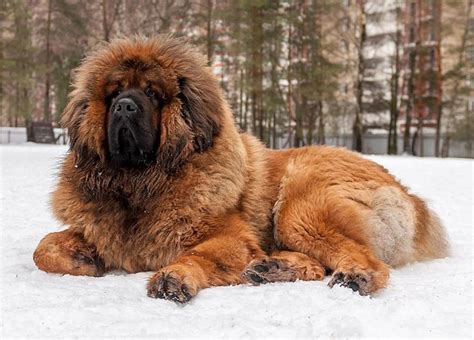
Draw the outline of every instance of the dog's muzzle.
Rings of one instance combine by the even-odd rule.
[[[138,105],[130,98],[121,98],[115,105],[112,117],[113,124],[117,132],[116,141],[118,146],[117,151],[122,154],[133,153],[137,146],[137,141],[133,131],[132,125],[135,125],[135,120],[136,122],[138,111]]]
[[[156,135],[156,129],[153,128],[152,117],[153,109],[150,105],[146,96],[139,91],[134,89],[123,92],[112,104],[109,112],[108,135],[108,142],[109,154],[112,161],[120,166],[146,165],[152,160],[155,153],[157,140]]]
[[[144,152],[139,140],[139,135],[141,132],[139,126],[139,119],[143,119],[143,118],[138,105],[131,97],[125,97],[119,99],[113,106],[110,118],[108,136],[109,150],[112,160],[113,160],[120,165],[131,165],[139,163],[143,160]]]
[[[135,135],[134,127],[138,118],[138,114],[139,110],[137,104],[130,98],[122,98],[115,103],[111,119],[109,134],[109,141],[112,153],[118,153],[124,156],[129,156],[135,152],[137,147],[137,139]]]

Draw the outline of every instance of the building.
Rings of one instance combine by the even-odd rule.
[[[440,115],[442,102],[441,22],[442,7],[440,0],[425,1],[421,0],[406,0],[403,10],[404,38],[403,44],[401,104],[400,113],[402,130],[411,129],[416,140],[418,136],[421,142],[423,133],[434,133],[438,124],[438,119]],[[422,147],[420,142],[420,154]]]
[[[397,69],[397,61],[396,54],[401,52],[402,47],[400,43],[403,29],[401,18],[401,14],[403,9],[403,2],[399,0],[370,0],[365,3],[366,21],[366,40],[364,44],[364,94],[363,98],[364,110],[364,124],[367,129],[387,129],[388,124],[390,117],[390,101],[392,96],[391,85],[392,79]]]
[[[447,156],[452,154],[452,139],[460,140],[464,142],[467,153],[473,155],[474,123],[474,25],[473,0],[452,0],[443,2],[443,20],[446,24],[443,33],[441,49],[443,74],[445,75],[443,83],[443,98],[442,131],[441,156]]]

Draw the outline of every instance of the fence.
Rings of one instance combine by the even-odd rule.
[[[388,143],[388,134],[378,134],[374,135],[366,134],[363,138],[363,148],[362,152],[365,154],[374,154],[379,155],[387,153]],[[472,145],[472,141],[451,140],[449,144],[449,157],[474,158],[474,151]],[[423,136],[423,157],[435,157],[435,142],[436,140],[434,135]],[[346,147],[350,149],[352,146],[352,135],[346,135],[339,137],[326,137],[326,144],[330,145]],[[403,137],[398,135],[397,146],[398,154],[402,154],[403,150]],[[419,154],[419,144],[417,144],[415,149]]]
[[[387,134],[375,134],[377,135],[366,134],[363,139],[363,153],[368,154],[387,154]],[[0,127],[0,144],[19,144],[27,142],[26,128]],[[474,153],[472,141],[468,141],[450,140],[449,156],[453,157],[474,158]],[[352,135],[345,135],[341,136],[326,136],[326,144],[336,146],[343,146],[350,149],[352,146]],[[423,155],[427,157],[433,157],[435,154],[435,137],[431,135],[425,135],[423,138]],[[54,133],[56,138],[60,137],[57,144],[68,144],[68,136],[64,129],[59,128],[55,128]],[[398,146],[399,154],[401,154],[403,149],[403,139],[399,135],[398,142]],[[281,147],[286,139],[281,139],[278,143]]]
[[[0,144],[21,144],[27,142],[27,132],[25,127],[0,127]],[[66,130],[61,128],[54,128],[54,135],[57,140],[57,144],[68,144],[69,140]]]

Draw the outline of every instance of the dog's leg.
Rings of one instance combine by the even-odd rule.
[[[264,253],[259,246],[257,239],[251,231],[250,227],[237,216],[233,216],[227,219],[226,225],[214,235],[177,258],[173,263],[157,272],[150,278],[147,287],[148,296],[170,300],[180,303],[186,303],[202,289],[212,286],[239,284],[243,282],[241,274],[248,263],[253,259],[263,257]]]
[[[358,211],[353,209],[349,206],[344,205],[340,200],[336,201],[338,205],[320,208],[314,207],[313,200],[302,198],[282,203],[277,212],[278,223],[275,228],[275,236],[280,246],[286,249],[303,253],[317,260],[325,267],[333,271],[333,276],[329,283],[330,288],[336,284],[353,289],[363,295],[368,295],[386,286],[389,276],[389,267],[377,258],[367,244],[364,243],[363,236],[358,236],[364,232],[357,232],[352,239],[349,235],[349,230],[363,230],[363,225],[357,226],[362,223],[358,216]],[[324,193],[320,193],[320,197],[323,197]]]
[[[389,276],[389,267],[381,261],[377,259],[369,248],[350,239],[341,234],[329,230],[326,234],[320,224],[319,228],[306,228],[302,232],[301,227],[288,224],[279,228],[279,241],[289,249],[301,252],[320,261],[324,267],[331,269],[334,273],[328,286],[332,287],[336,284],[353,289],[363,295],[367,295],[386,286]]]
[[[247,267],[242,274],[245,280],[255,285],[272,282],[281,282],[301,280],[307,281],[318,280],[322,280],[325,275],[325,269],[318,261],[304,254],[298,252],[284,251],[276,251],[269,257],[253,260]]]
[[[69,230],[51,233],[47,235],[41,240],[34,253],[33,258],[38,268],[46,272],[75,275],[98,276],[102,275],[104,271],[104,267],[103,263],[97,255],[94,247],[86,244],[82,236]]]

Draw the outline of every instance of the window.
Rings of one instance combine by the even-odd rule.
[[[434,79],[428,81],[428,90],[430,95],[433,95],[435,92],[435,87],[436,83]]]
[[[412,27],[410,27],[409,32],[409,40],[410,42],[414,42],[415,40],[415,29],[412,25]]]
[[[414,2],[413,1],[410,5],[410,14],[413,19],[415,18],[416,14],[416,3]]]
[[[410,68],[414,68],[415,67],[416,59],[416,55],[414,51],[411,51],[409,54],[409,66]]]
[[[470,111],[474,111],[474,100],[470,100],[469,103],[469,109]]]
[[[430,36],[430,40],[432,41],[436,41],[436,28],[434,24],[431,25]]]
[[[474,74],[470,74],[472,75],[467,75],[466,80],[466,86],[470,89],[474,89]]]
[[[350,21],[348,17],[347,16],[343,18],[342,17],[341,28],[342,26],[342,31],[344,32],[349,31],[350,27]]]
[[[474,62],[474,46],[468,46],[466,50],[466,57],[468,61],[473,62]]]
[[[431,0],[431,9],[433,18],[435,18],[437,15],[437,8],[438,10],[437,1],[435,0]]]
[[[347,95],[349,91],[349,89],[348,84],[344,83],[341,83],[340,86],[339,91],[343,94]]]
[[[429,63],[432,70],[435,66],[435,51],[432,47],[432,49],[430,49],[429,54]]]
[[[468,31],[469,35],[474,35],[474,18],[470,18],[468,22]]]

